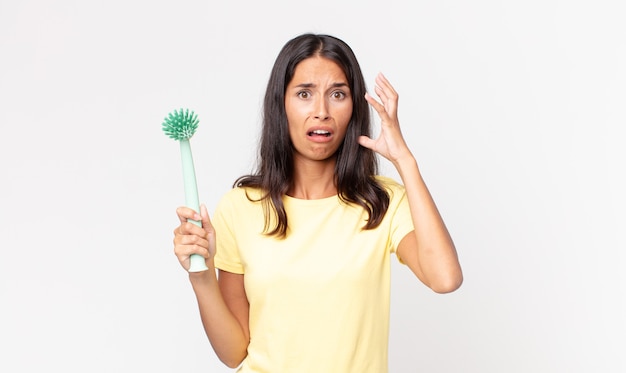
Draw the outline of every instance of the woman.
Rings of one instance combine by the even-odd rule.
[[[333,36],[305,34],[288,41],[277,57],[266,92],[259,164],[255,174],[241,177],[219,203],[211,222],[204,205],[198,213],[182,206],[176,210],[181,223],[174,231],[175,253],[183,268],[189,270],[189,255],[204,255],[209,271],[188,273],[198,303],[204,329],[218,357],[229,367],[239,367],[239,372],[359,372],[387,372],[391,258],[393,252],[427,286],[439,294],[454,291],[462,284],[462,273],[453,242],[422,178],[416,161],[403,139],[397,116],[398,95],[385,77],[379,73],[374,90],[380,102],[365,92],[365,83],[357,60],[349,46]],[[377,175],[376,152],[393,163],[403,183]],[[375,139],[370,138],[370,105],[381,118],[380,135]],[[203,228],[187,223],[187,219],[201,220]]]

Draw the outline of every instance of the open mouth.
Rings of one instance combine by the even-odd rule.
[[[328,131],[322,130],[313,130],[315,131],[308,132],[308,136],[317,136],[328,137],[332,134]]]

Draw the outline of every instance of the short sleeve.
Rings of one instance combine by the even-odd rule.
[[[393,189],[393,194],[390,205],[391,211],[387,212],[391,214],[391,230],[390,235],[392,251],[395,253],[398,246],[402,239],[409,233],[414,230],[414,228],[409,205],[405,190],[403,186],[398,186]]]
[[[234,226],[236,213],[234,205],[231,200],[237,195],[232,191],[224,196],[218,203],[213,216],[212,223],[215,229],[216,235],[216,254],[214,259],[215,267],[228,272],[239,274],[243,274],[244,270],[238,248],[236,237],[234,233]]]

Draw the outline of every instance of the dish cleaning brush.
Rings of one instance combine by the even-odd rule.
[[[175,140],[179,141],[181,155],[186,206],[199,213],[200,211],[196,179],[194,166],[190,143],[190,139],[194,134],[198,126],[199,121],[196,114],[188,109],[181,109],[170,112],[162,124],[162,129],[166,135]],[[198,272],[208,270],[203,256],[195,254],[190,255],[190,265],[189,272]],[[202,222],[190,219],[188,220],[198,226],[202,226]]]

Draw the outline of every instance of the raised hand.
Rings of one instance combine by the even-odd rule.
[[[398,94],[383,74],[379,73],[376,78],[374,90],[380,100],[380,102],[366,92],[365,98],[378,114],[381,120],[381,130],[378,138],[375,140],[366,136],[359,137],[359,144],[378,153],[396,165],[401,160],[406,157],[413,157],[402,135],[397,114],[398,104]]]

